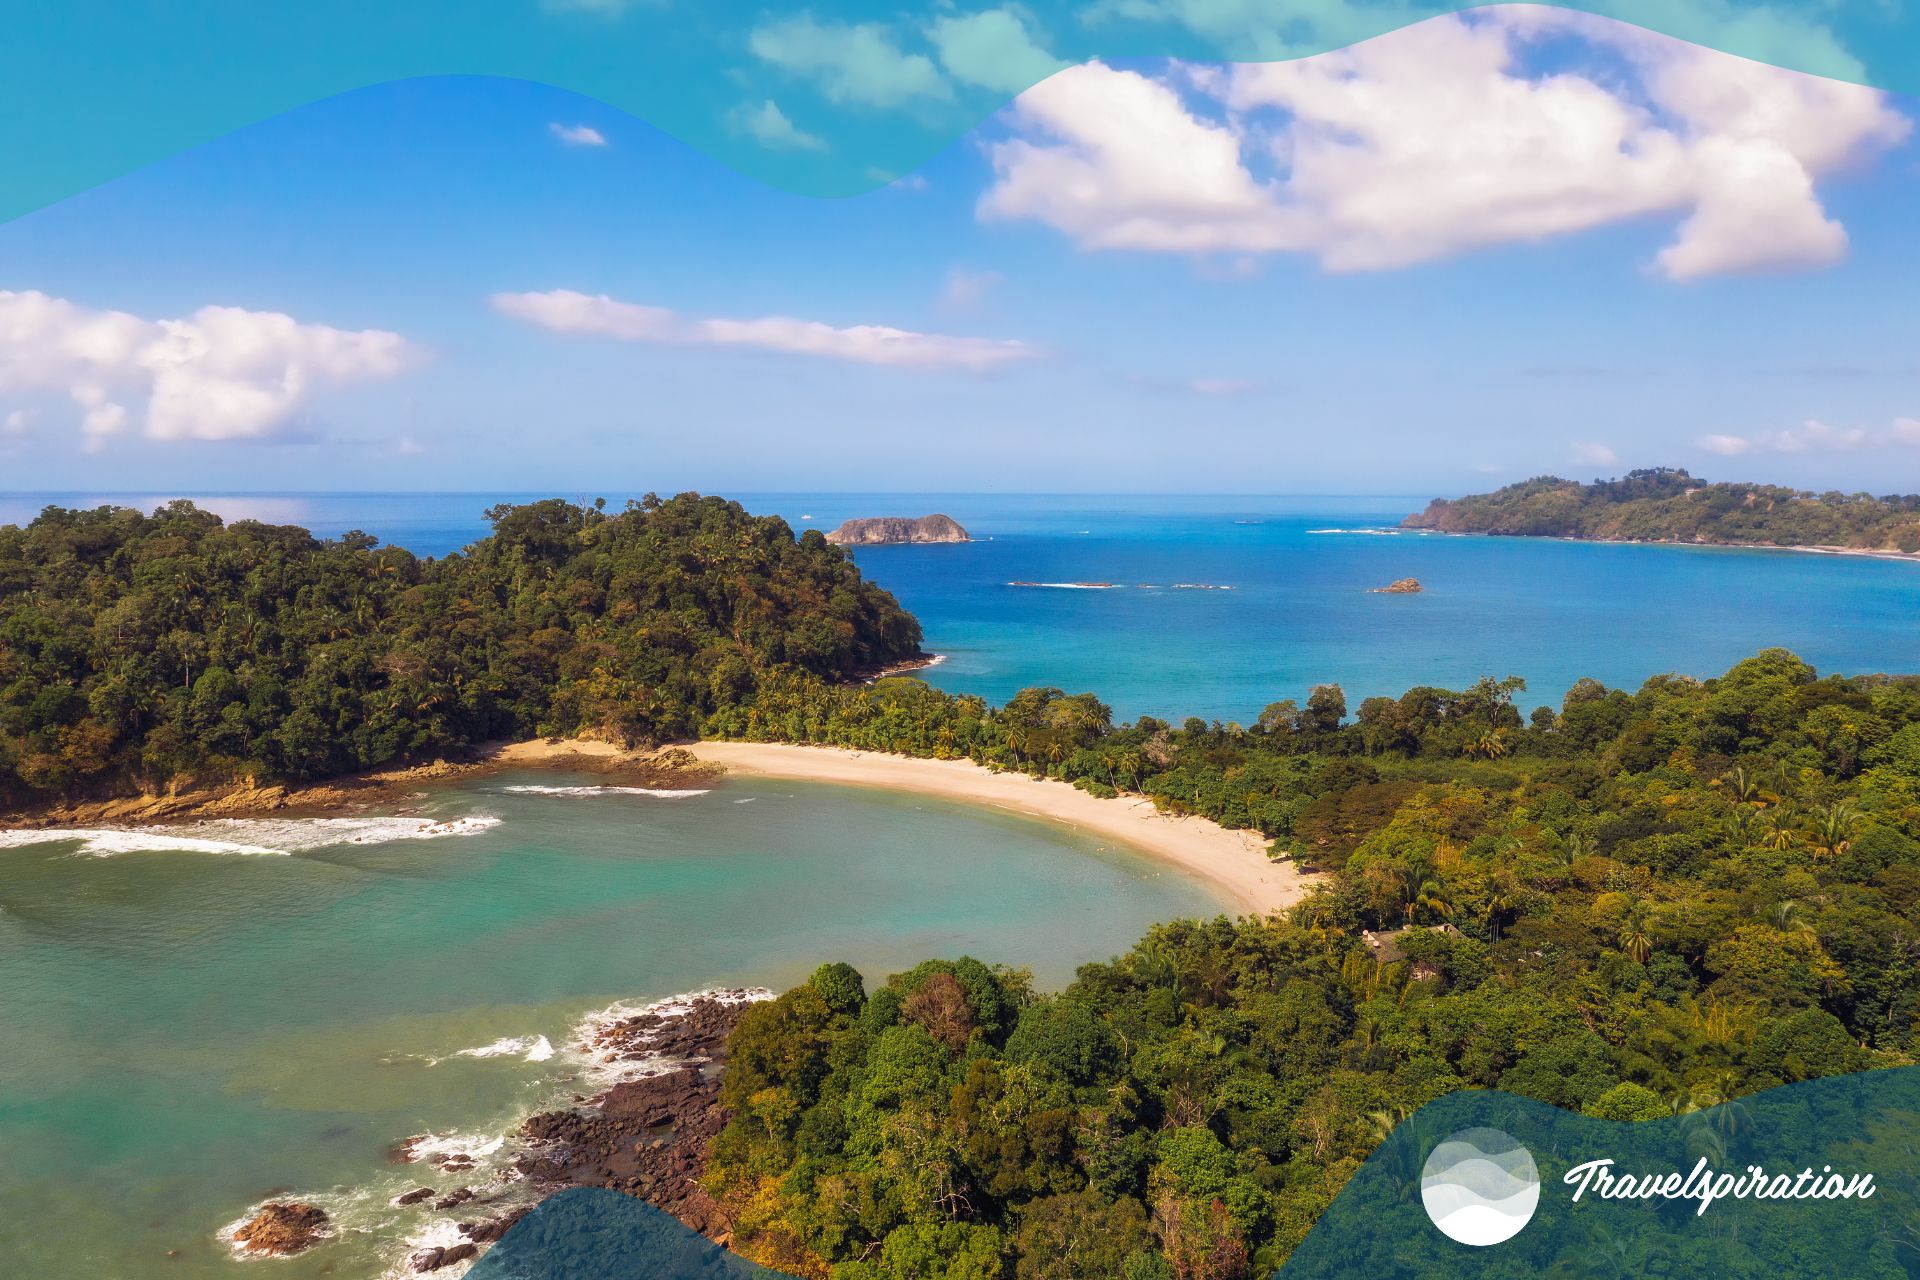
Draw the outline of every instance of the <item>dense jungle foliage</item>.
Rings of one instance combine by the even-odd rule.
[[[651,496],[618,512],[553,500],[489,510],[493,532],[460,554],[426,560],[358,533],[323,541],[296,527],[232,522],[178,501],[149,516],[128,508],[47,509],[29,525],[0,527],[0,803],[20,804],[185,779],[316,779],[499,738],[601,730],[635,741],[690,736],[704,717],[746,698],[769,671],[838,681],[918,653],[919,624],[815,531],[797,539],[782,519],[751,516],[737,504],[690,494],[662,501]]]
[[[1874,496],[1833,491],[1820,494],[1776,486],[1703,481],[1680,469],[1658,468],[1633,471],[1623,478],[1582,484],[1552,476],[1534,478],[1484,495],[1434,500],[1425,510],[1402,521],[1405,526],[1461,533],[1545,536],[1632,541],[1662,541],[1920,551],[1920,495]]]
[[[1559,706],[1521,715],[1516,679],[1363,701],[1352,718],[1337,686],[1268,708],[1255,725],[1112,723],[1098,700],[1036,689],[997,711],[902,678],[861,689],[773,686],[709,726],[731,733],[972,758],[1070,780],[1095,791],[1137,787],[1167,807],[1258,828],[1328,880],[1285,918],[1169,923],[1056,995],[1036,993],[1022,974],[968,960],[930,962],[865,994],[860,976],[838,965],[746,1016],[734,1039],[724,1096],[737,1113],[715,1148],[707,1179],[734,1215],[736,1249],[798,1275],[839,1279],[1228,1280],[1271,1272],[1394,1123],[1450,1090],[1496,1087],[1597,1116],[1631,1120],[1686,1112],[1780,1083],[1915,1061],[1920,992],[1920,682],[1894,677],[1821,677],[1788,652],[1770,649],[1712,681],[1660,676],[1632,694],[1583,680]]]

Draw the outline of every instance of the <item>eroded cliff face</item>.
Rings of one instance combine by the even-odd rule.
[[[848,520],[826,535],[827,541],[840,545],[862,546],[917,543],[958,543],[972,540],[966,530],[954,520],[944,514],[933,514],[917,518],[897,517],[875,517]]]

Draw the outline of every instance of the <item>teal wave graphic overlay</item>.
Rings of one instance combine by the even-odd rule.
[[[863,192],[912,171],[1020,92],[1060,67],[1089,60],[1277,61],[1329,51],[1470,5],[1407,0],[1109,0],[902,7],[860,0],[811,5],[784,0],[762,7],[669,0],[335,0],[327,5],[276,0],[75,0],[53,5],[10,0],[0,41],[0,142],[9,160],[0,183],[0,219],[11,218],[241,126],[346,91],[413,76],[476,75],[531,79],[590,96],[645,120],[755,178],[805,195],[840,196]],[[1801,0],[1588,0],[1556,7],[1620,18],[1666,35],[1782,67],[1908,93],[1920,92],[1920,21],[1911,5]]]
[[[1585,1116],[1498,1091],[1460,1092],[1432,1102],[1398,1126],[1358,1171],[1278,1274],[1281,1280],[1427,1280],[1448,1277],[1729,1277],[1884,1278],[1920,1276],[1920,1068],[1908,1067],[1794,1084],[1667,1118],[1624,1123]],[[1434,1153],[1511,1195],[1527,1180],[1506,1185],[1519,1162],[1495,1143],[1461,1143],[1462,1134],[1489,1130],[1518,1144],[1538,1167],[1538,1200],[1529,1219],[1513,1236],[1482,1248],[1457,1242],[1436,1225],[1422,1199]],[[1794,1191],[1827,1191],[1837,1177],[1855,1185],[1853,1197],[1793,1198]],[[1856,1194],[1868,1174],[1873,1194]],[[1484,1163],[1463,1148],[1476,1144]]]
[[[1798,1280],[1893,1280],[1920,1275],[1920,1066],[1797,1083],[1665,1119],[1621,1122],[1584,1116],[1495,1090],[1457,1093],[1428,1104],[1398,1126],[1349,1181],[1275,1280],[1513,1280],[1647,1277],[1794,1277]],[[773,1273],[717,1248],[658,1210],[615,1192],[594,1189],[562,1192],[519,1223],[469,1272],[470,1280],[584,1280],[624,1277],[773,1280]],[[1437,1227],[1424,1193],[1445,1184],[1468,1188],[1521,1225],[1484,1243],[1461,1243]],[[1871,1175],[1871,1195],[1794,1196],[1796,1191],[1828,1191]]]

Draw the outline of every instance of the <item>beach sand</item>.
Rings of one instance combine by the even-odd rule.
[[[425,784],[481,775],[506,768],[565,769],[656,785],[684,784],[689,774],[720,768],[737,773],[889,789],[984,805],[1061,824],[1141,850],[1213,886],[1236,911],[1264,914],[1296,904],[1319,879],[1286,861],[1272,861],[1258,833],[1230,830],[1202,817],[1162,814],[1142,796],[1099,798],[1063,782],[989,770],[966,760],[945,761],[817,746],[703,741],[656,751],[634,750],[594,739],[573,738],[485,744],[461,759],[379,770],[303,786],[233,784],[53,805],[28,813],[0,815],[0,827],[132,826],[213,817],[244,817],[268,814],[330,816],[389,808]]]
[[[910,792],[994,807],[1063,824],[1077,830],[1124,843],[1168,862],[1222,890],[1237,910],[1262,915],[1296,904],[1318,880],[1288,862],[1269,859],[1265,842],[1257,833],[1227,829],[1203,817],[1163,815],[1143,797],[1099,798],[1060,781],[1037,779],[1014,772],[994,772],[967,760],[944,761],[827,747],[733,742],[703,742],[686,746],[694,756],[740,774],[799,779]]]

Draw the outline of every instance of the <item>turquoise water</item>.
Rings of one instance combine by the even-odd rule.
[[[789,985],[825,959],[843,958],[877,978],[931,955],[968,954],[1030,966],[1043,984],[1060,986],[1077,965],[1125,949],[1152,921],[1220,909],[1207,892],[1138,854],[994,811],[854,788],[731,780],[700,796],[517,794],[506,787],[593,782],[545,773],[503,777],[426,794],[412,806],[423,819],[499,818],[473,834],[326,845],[309,824],[272,822],[197,828],[192,835],[240,845],[302,849],[291,856],[136,849],[90,857],[72,841],[0,849],[0,1274],[60,1280],[193,1280],[270,1272],[284,1278],[377,1276],[447,1214],[391,1208],[390,1197],[416,1186],[466,1183],[384,1159],[394,1140],[425,1132],[473,1150],[591,1081],[569,1043],[594,1010],[714,985]],[[269,1263],[234,1262],[216,1232],[266,1195],[290,1192],[326,1206],[345,1227],[339,1238],[298,1259]]]
[[[1340,682],[1351,701],[1427,683],[1458,688],[1483,675],[1522,675],[1530,684],[1525,704],[1554,703],[1583,675],[1632,689],[1659,672],[1714,675],[1765,645],[1787,645],[1826,671],[1920,671],[1920,563],[1757,550],[1614,545],[1384,533],[1426,498],[762,494],[742,498],[751,510],[782,514],[797,528],[830,528],[851,515],[947,513],[978,539],[968,545],[864,548],[857,561],[923,621],[927,646],[947,658],[926,676],[939,686],[1002,700],[1021,687],[1043,683],[1100,693],[1125,720],[1144,714],[1250,721],[1269,701],[1303,697],[1314,683]],[[356,527],[428,555],[452,550],[484,532],[480,511],[503,495],[289,495],[205,499],[222,512],[305,524],[329,534]],[[0,498],[0,521],[28,517],[46,498]],[[1412,575],[1427,588],[1418,596],[1375,595],[1370,589]],[[1018,582],[1115,582],[1107,591],[1007,585]],[[1176,582],[1231,590],[1175,589]]]

